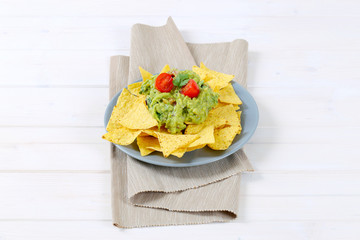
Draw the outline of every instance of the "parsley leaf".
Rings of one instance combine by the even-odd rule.
[[[176,86],[180,87],[184,86],[188,83],[189,79],[189,75],[186,73],[181,73],[177,74],[175,78],[173,80],[173,84]]]

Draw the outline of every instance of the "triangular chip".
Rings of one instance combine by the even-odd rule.
[[[215,143],[210,144],[206,145],[208,146],[212,149],[217,150],[226,150],[231,144],[237,133],[238,128],[233,126],[223,127],[225,128],[215,129],[214,131]]]
[[[188,125],[186,129],[185,130],[185,134],[196,134],[200,132],[205,127],[213,125],[216,128],[220,128],[226,125],[227,123],[226,119],[220,116],[216,113],[215,115],[213,112],[213,110],[211,110],[208,116],[204,122],[199,124],[194,124]]]
[[[197,134],[201,137],[200,138],[191,143],[188,147],[189,148],[195,148],[204,145],[208,144],[213,143],[215,142],[214,133],[214,125],[210,125],[205,127]]]
[[[160,127],[160,128],[157,126],[147,129],[141,130],[143,131],[141,132],[154,137],[157,138],[156,132],[159,132],[168,133],[167,129],[163,126]]]
[[[220,79],[222,79],[226,81],[226,82],[230,82],[234,77],[234,75],[227,74],[215,71],[208,68],[201,62],[200,64],[200,68],[205,70],[212,74]]]
[[[194,66],[193,65],[192,70],[200,76],[200,79],[204,81],[205,82],[206,82],[212,79],[213,78],[215,77],[213,76],[207,72],[207,71],[196,66]]]
[[[204,147],[207,145],[205,144],[201,145],[200,145],[193,147],[189,147],[185,150],[188,152],[203,148]]]
[[[158,140],[155,138],[151,136],[147,136],[143,137],[144,136],[138,136],[137,139],[137,144],[140,150],[141,156],[145,156],[150,154],[156,150],[148,148],[150,146],[159,145]]]
[[[224,106],[229,105],[229,103],[218,102],[218,104],[213,108],[216,108]],[[239,105],[232,104],[235,110],[239,110],[240,109]]]
[[[158,123],[151,115],[147,108],[145,101],[145,97],[143,96],[138,96],[136,100],[131,106],[131,107],[128,111],[119,121],[120,124],[125,127],[132,129],[145,129],[153,127],[158,125]]]
[[[237,113],[239,121],[241,121],[241,117],[242,111],[237,111]]]
[[[226,119],[228,125],[230,125],[236,128],[238,130],[235,132],[238,132],[240,128],[241,128],[239,119],[234,107],[232,104],[230,104],[224,106],[212,109],[209,113],[209,115],[212,114],[216,117],[221,117]]]
[[[152,76],[152,74],[140,67],[139,66],[140,73],[142,77],[143,81],[145,81],[151,78]]]
[[[157,138],[153,137],[148,137],[152,139],[150,140],[145,144],[147,144],[146,149],[147,147],[148,151],[154,151],[162,152],[162,149]],[[180,148],[171,153],[171,155],[173,155],[179,158],[181,158],[184,154],[186,152],[186,148]],[[145,149],[144,152],[144,153],[147,152]],[[139,140],[139,137],[138,138]]]
[[[103,135],[102,138],[107,140],[113,143],[120,145],[128,145],[132,143],[141,132],[140,130],[133,130],[123,127],[119,127],[121,128],[114,129],[111,131]]]
[[[131,94],[127,89],[123,89],[117,101],[117,103],[114,107],[110,118],[106,129],[108,131],[122,127],[119,121],[127,112],[131,107],[133,102],[136,101],[137,97]]]
[[[161,71],[161,73],[165,73],[170,71],[171,70],[169,65],[165,65]]]
[[[236,133],[239,134],[240,134],[242,129],[241,122],[241,117],[242,111],[238,111],[235,113],[237,113],[239,121],[240,121],[240,128],[238,132]]]
[[[208,84],[211,89],[215,92],[219,92],[220,90],[228,85],[228,82],[220,78],[215,77],[206,82],[206,84]]]
[[[151,143],[150,141],[148,146],[145,147],[147,148],[155,151],[162,152],[162,150],[159,142],[157,138],[153,137],[152,138]]]
[[[205,69],[202,69],[196,66],[193,66],[192,70],[197,73],[204,82],[209,85],[209,86],[213,91],[217,92],[221,89],[227,86],[229,82],[226,80],[222,79]]]
[[[171,153],[171,155],[173,155],[179,158],[180,158],[187,152],[187,148],[181,148],[179,149],[178,149]]]
[[[167,133],[162,133],[158,132],[155,134],[157,134],[161,148],[165,157],[167,157],[176,150],[181,148],[185,148],[200,137],[199,135],[175,135]]]
[[[132,84],[131,84],[127,86],[127,89],[133,94],[137,96],[141,95],[139,93],[142,83],[143,82],[137,82]]]
[[[219,101],[224,102],[222,103],[227,103],[231,104],[240,105],[242,104],[242,102],[235,92],[232,86],[233,85],[229,83],[226,87],[222,88],[219,92]]]

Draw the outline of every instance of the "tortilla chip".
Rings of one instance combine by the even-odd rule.
[[[235,113],[237,113],[239,121],[241,121],[241,117],[242,111],[238,111]]]
[[[117,101],[117,103],[114,107],[106,129],[108,131],[122,127],[119,121],[127,112],[128,110],[131,106],[134,101],[136,101],[137,97],[131,94],[127,89],[123,89]]]
[[[114,129],[103,135],[102,138],[119,145],[128,145],[132,143],[141,132],[141,130],[133,130],[123,127],[119,127],[121,128]]]
[[[158,126],[156,126],[148,129],[146,129],[142,130],[142,133],[152,136],[156,138],[157,138],[156,132],[159,132],[168,133],[168,130],[163,126],[161,126],[159,130]],[[181,134],[180,132],[179,134]]]
[[[213,114],[218,117],[222,117],[225,119],[226,119],[228,125],[230,125],[234,127],[236,127],[236,129],[240,129],[241,128],[239,119],[234,107],[232,104],[231,104],[216,108],[212,109],[209,114]]]
[[[185,130],[185,134],[196,134],[200,132],[205,127],[213,125],[215,129],[216,128],[220,128],[226,125],[227,123],[226,119],[216,114],[212,113],[213,110],[212,109],[209,113],[208,117],[206,119],[203,123],[197,124],[188,125],[186,129]]]
[[[218,103],[214,108],[222,107],[230,104],[228,103],[218,102]],[[239,105],[232,104],[230,105],[234,105],[233,106],[235,110],[239,110],[240,109]]]
[[[142,95],[138,97],[137,96],[135,101],[131,104],[129,102],[128,106],[130,107],[126,106],[126,114],[125,114],[120,118],[119,122],[121,125],[130,129],[147,129],[158,125],[158,123],[151,115],[147,108],[145,101],[145,96]]]
[[[142,83],[143,82],[137,82],[132,84],[131,84],[127,86],[127,89],[133,94],[137,96],[141,95],[139,94]]]
[[[208,84],[211,89],[215,92],[219,92],[220,90],[228,85],[228,82],[222,79],[215,77],[205,83]]]
[[[150,142],[148,146],[146,146],[146,148],[156,151],[162,152],[162,150],[158,140],[156,137],[152,137],[153,140]]]
[[[204,147],[207,145],[205,144],[201,145],[200,145],[193,147],[189,147],[185,150],[188,152],[203,148]]]
[[[146,143],[147,144],[146,149],[147,147],[148,151],[155,151],[162,152],[162,149],[157,138],[153,137],[150,138],[153,138]],[[181,148],[176,150],[170,155],[173,155],[179,158],[180,158],[185,154],[186,150],[186,148]],[[139,140],[139,137],[138,138]]]
[[[150,146],[159,145],[158,140],[155,138],[151,136],[147,136],[141,137],[143,136],[138,136],[137,139],[137,144],[139,148],[141,155],[141,156],[145,156],[150,154],[156,150],[148,148]]]
[[[230,146],[234,139],[237,133],[238,128],[233,126],[229,126],[219,129],[215,129],[214,131],[215,143],[209,144],[207,146],[214,150],[225,150]]]
[[[220,101],[224,103],[228,103],[236,105],[241,105],[242,103],[242,102],[235,92],[232,86],[232,84],[228,84],[226,87],[222,88],[219,92],[219,101]]]
[[[181,148],[185,148],[200,137],[199,135],[175,135],[167,133],[156,132],[156,133],[158,137],[161,148],[164,156],[167,157],[176,150]]]
[[[207,68],[203,63],[200,63],[200,68],[196,66],[193,66],[192,70],[198,74],[210,87],[213,91],[217,92],[228,85],[228,84],[234,77],[234,75],[231,75],[218,72],[215,71]]]
[[[204,80],[202,81],[206,82],[212,79],[213,78],[215,77],[213,76],[207,72],[207,71],[196,66],[193,66],[192,69],[195,73],[199,75],[201,80]]]
[[[165,73],[170,71],[171,70],[169,65],[167,65],[169,64],[165,65],[163,69],[162,68],[161,73]]]
[[[214,125],[209,125],[205,127],[197,134],[201,137],[200,138],[191,143],[188,147],[189,149],[193,148],[198,149],[195,147],[197,147],[215,142],[214,133]]]
[[[171,153],[171,155],[173,155],[179,158],[180,158],[187,152],[187,148],[181,148],[179,149],[178,149]]]
[[[142,77],[143,81],[145,81],[151,78],[152,76],[152,74],[140,67],[139,66],[140,73]]]
[[[242,111],[238,111],[236,112],[238,116],[238,118],[241,124],[241,117]],[[240,123],[240,128],[237,133],[238,134],[240,134],[242,129],[242,127]]]
[[[200,64],[200,68],[207,71],[208,72],[212,74],[217,77],[217,78],[222,79],[227,82],[230,82],[234,77],[234,75],[227,74],[215,71],[208,68],[201,62]]]

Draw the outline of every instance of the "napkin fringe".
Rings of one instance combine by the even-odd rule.
[[[153,208],[157,209],[166,210],[172,212],[181,212],[198,213],[204,213],[213,212],[226,213],[230,215],[231,217],[236,218],[238,214],[230,210],[222,209],[213,209],[195,210],[180,210],[168,208],[155,206],[151,206],[136,204],[132,204],[135,206],[149,208]]]
[[[171,226],[189,225],[195,225],[213,223],[221,223],[233,221],[231,219],[227,220],[222,220],[218,219],[220,220],[211,220],[207,221],[207,220],[200,222],[195,222],[177,223],[173,223],[167,224],[169,223],[159,224],[150,224],[134,226],[122,226],[121,224],[117,223],[113,223],[114,226],[123,229],[130,229],[142,227],[154,227]]]
[[[134,197],[140,194],[149,193],[172,193],[181,192],[193,189],[197,189],[205,186],[211,184],[222,181],[229,178],[234,176],[237,175],[241,174],[243,172],[236,172],[238,173],[231,174],[224,178],[215,179],[215,180],[208,182],[207,183],[196,186],[186,188],[177,190],[170,191],[162,190],[146,190],[138,192],[135,194],[129,197],[130,203]],[[254,170],[249,170],[252,171]]]

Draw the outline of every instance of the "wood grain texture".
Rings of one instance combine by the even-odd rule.
[[[360,235],[359,182],[359,124],[360,116],[356,108],[360,103],[359,45],[360,5],[356,0],[340,1],[278,1],[258,0],[190,1],[140,0],[131,2],[114,0],[70,1],[20,0],[10,1],[0,0],[0,113],[0,239],[145,239],[167,239],[170,235],[177,239],[309,239],[313,240],[346,239],[358,239]],[[241,191],[242,217],[233,223],[139,229],[122,232],[110,225],[110,185],[108,144],[98,137],[103,133],[102,120],[107,103],[110,55],[129,54],[130,30],[132,24],[139,22],[161,26],[170,14],[173,18],[186,41],[197,43],[224,41],[243,38],[249,41],[248,88],[259,104],[261,121],[259,128],[245,149],[257,173],[243,176]]]
[[[276,174],[270,174],[254,173],[254,175],[246,174],[241,186],[239,217],[234,221],[238,222],[249,221],[308,221],[313,220],[320,221],[324,220],[359,221],[360,210],[357,205],[360,200],[359,187],[359,174],[336,174],[323,174],[319,173],[309,174],[296,174],[292,173]],[[111,220],[110,194],[110,173],[89,173],[85,172],[79,173],[56,172],[42,173],[23,173],[0,173],[0,189],[2,189],[1,210],[0,220],[57,220]],[[358,184],[349,184],[356,181]]]
[[[360,233],[358,226],[360,222],[348,221],[249,221],[238,223],[216,224],[195,225],[160,228],[147,228],[123,231],[113,227],[110,221],[54,221],[19,221],[0,222],[0,229],[2,229],[2,237],[8,240],[27,239],[36,239],[41,240],[54,239],[58,240],[67,239],[71,240],[86,239],[118,239],[120,235],[124,239],[141,240],[145,238],[152,240],[168,240],[170,233],[174,235],[174,239],[208,239],[212,240],[225,239],[243,239],[250,240],[269,239],[274,237],[278,240],[305,240],[303,239],[319,240],[340,239],[357,240]]]

